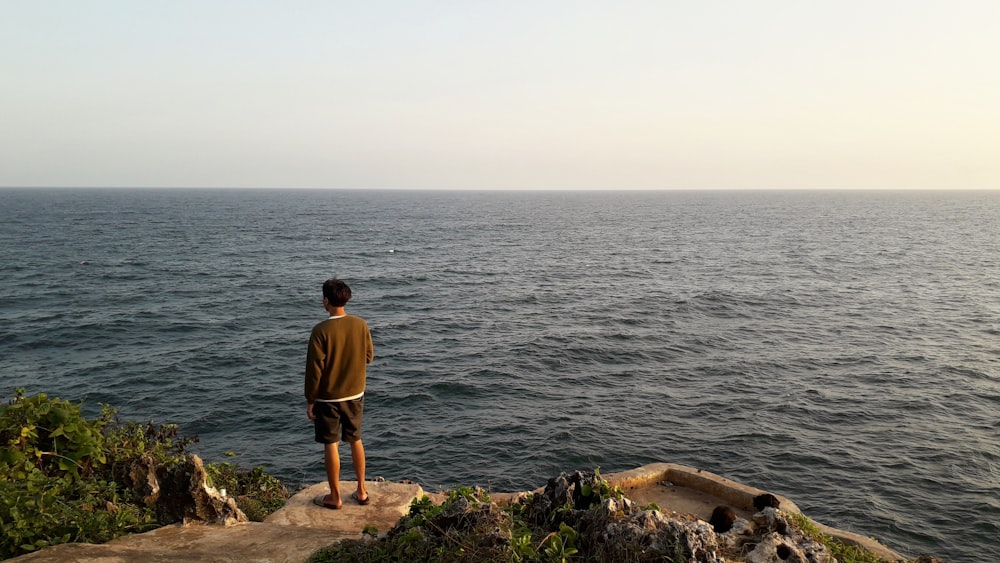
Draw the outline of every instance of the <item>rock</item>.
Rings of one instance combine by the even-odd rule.
[[[148,505],[154,504],[159,496],[159,484],[156,475],[156,464],[151,456],[143,455],[132,467],[129,472],[129,476],[133,484],[133,491]]]
[[[646,510],[633,515],[629,520],[630,524],[634,525],[640,530],[648,532],[657,530],[668,525],[670,519],[662,513],[658,511]],[[615,499],[607,499],[611,501]]]
[[[449,504],[446,508],[435,520],[435,524],[442,529],[459,528],[463,520],[468,520],[470,511],[470,503],[468,499],[464,497],[459,497],[453,502]]]
[[[755,548],[746,555],[746,563],[828,563],[833,559],[826,550],[817,551],[810,549],[787,537],[771,532],[758,540]]]
[[[249,520],[237,506],[235,499],[227,497],[207,484],[207,477],[202,460],[197,455],[188,455],[184,461],[169,467],[158,463],[152,456],[143,455],[126,466],[115,468],[117,477],[125,482],[136,496],[142,499],[145,504],[154,507],[160,524],[170,524],[178,522],[201,522],[228,525]]]
[[[154,505],[159,494],[159,485],[156,475],[156,462],[151,456],[145,454],[124,467],[119,466],[114,469],[116,481],[127,483],[134,494],[148,506]]]
[[[743,518],[737,518],[730,529],[726,534],[739,535],[748,535],[753,533],[754,527],[751,522]]]
[[[155,501],[157,516],[163,522],[182,522],[199,521],[208,523],[228,525],[248,521],[247,516],[238,508],[234,499],[220,495],[213,487],[207,485],[207,477],[201,458],[190,453],[184,461],[171,467],[160,466],[156,467],[156,479],[159,491]]]
[[[741,553],[747,554],[746,562],[754,563],[767,562],[830,563],[835,561],[826,547],[809,537],[799,529],[789,524],[786,516],[783,512],[772,507],[767,507],[753,515],[753,523],[743,519],[737,519],[729,532],[717,535],[718,543],[723,552],[728,554]]]
[[[702,563],[724,563],[724,559],[719,554],[720,550],[715,533],[707,523],[701,520],[689,521],[681,519],[671,519],[665,531],[677,540],[690,560]]]
[[[601,504],[604,511],[610,514],[617,513],[621,513],[630,514],[635,512],[637,506],[635,502],[625,497],[619,498],[621,499],[609,498],[604,499]]]
[[[787,533],[788,527],[787,520],[780,514],[778,510],[772,507],[767,507],[752,516],[753,521],[757,526],[765,531],[776,532],[783,534]]]
[[[647,537],[638,539],[642,543],[647,543],[655,552],[664,553],[671,553],[681,556],[688,561],[703,563],[721,563],[725,561],[720,555],[719,545],[714,532],[707,522],[699,520],[688,520],[680,518],[661,515],[656,524],[656,529],[652,531],[644,531]]]
[[[798,555],[796,548],[785,543],[781,537],[772,532],[768,535],[760,539],[752,551],[748,553],[746,559],[747,563],[769,563],[783,561],[789,561],[789,563],[798,563],[804,559]]]
[[[569,505],[571,500],[571,480],[564,472],[558,476],[550,479],[542,492],[533,496],[526,510],[526,518],[538,524],[549,521],[550,514]]]

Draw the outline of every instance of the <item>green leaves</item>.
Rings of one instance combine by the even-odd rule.
[[[102,419],[88,420],[83,417],[80,404],[75,404],[56,398],[50,399],[44,394],[27,397],[19,389],[8,405],[0,407],[0,443],[7,446],[0,460],[14,466],[25,458],[32,459],[36,467],[51,476],[64,472],[71,472],[81,477],[88,477],[96,467],[105,464],[103,429],[107,421]]]
[[[114,465],[125,465],[139,454],[134,447],[114,441],[121,436],[142,435],[144,448],[175,456],[187,441],[174,440],[175,429],[162,432],[160,426],[116,423],[114,409],[103,405],[100,417],[89,419],[82,414],[82,405],[41,394],[25,397],[23,389],[18,389],[7,405],[0,406],[0,520],[3,524],[3,532],[0,536],[0,560],[49,546],[72,541],[100,543],[124,534],[149,530],[159,525],[152,510],[136,499],[126,487],[113,481]]]
[[[206,464],[205,467],[209,483],[217,489],[225,489],[228,495],[235,498],[238,507],[253,521],[261,522],[269,515],[284,506],[290,494],[278,479],[268,474],[260,466],[249,470],[241,469],[236,463],[224,462]]]
[[[575,546],[578,538],[578,532],[563,521],[559,527],[559,531],[548,534],[543,541],[541,545],[541,560],[547,562],[554,562],[565,563],[574,555],[579,551]]]

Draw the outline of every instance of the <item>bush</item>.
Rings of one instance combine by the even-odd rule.
[[[492,502],[488,494],[480,489],[460,488],[449,492],[446,501],[437,506],[426,496],[412,501],[409,514],[401,519],[385,536],[375,539],[370,533],[362,540],[344,540],[338,544],[316,551],[309,560],[315,563],[339,561],[413,561],[562,562],[573,560],[601,560],[603,546],[591,545],[580,535],[578,516],[602,504],[603,499],[623,497],[621,490],[602,480],[597,472],[587,474],[577,473],[568,478],[564,475],[552,480],[545,493],[502,507]]]
[[[9,404],[0,408],[0,518],[3,525],[3,537],[0,541],[0,557],[6,558],[55,544],[73,541],[99,543],[124,534],[151,529],[157,525],[152,511],[132,501],[131,495],[110,479],[107,470],[109,460],[106,431],[114,412],[106,408],[97,420],[84,419],[79,405],[59,399],[49,399],[44,393],[26,398],[19,389]]]
[[[245,470],[230,462],[205,464],[210,484],[218,489],[225,489],[227,494],[235,499],[238,506],[251,521],[261,522],[270,514],[283,507],[290,494],[278,479],[264,472],[264,467],[257,467],[251,470]]]
[[[79,406],[59,399],[49,399],[43,394],[25,398],[20,390],[8,406],[3,408],[0,420],[0,442],[5,446],[0,458],[0,463],[17,477],[25,478],[28,471],[37,470],[49,476],[66,473],[75,477],[89,477],[95,467],[106,463],[103,428],[109,422],[103,417],[95,421],[88,421],[82,417]]]
[[[823,533],[809,518],[800,513],[792,513],[790,517],[791,522],[808,536],[827,547],[833,557],[841,563],[881,563],[881,558],[859,546],[849,545]]]
[[[314,552],[309,560],[314,563],[341,561],[406,561],[410,562],[467,561],[562,563],[573,561],[649,561],[683,563],[691,561],[743,560],[753,545],[774,532],[773,528],[761,525],[751,537],[740,534],[740,541],[721,543],[709,524],[690,516],[661,514],[654,504],[642,507],[625,497],[623,491],[600,478],[599,472],[579,472],[550,479],[542,492],[519,498],[507,506],[497,506],[479,489],[452,490],[442,505],[434,505],[427,496],[411,502],[410,513],[380,538],[368,530],[363,539],[347,540]],[[872,563],[879,561],[878,557],[862,549],[831,542],[827,550],[841,562]],[[803,526],[808,534],[819,533],[805,518],[792,517],[791,526]],[[803,541],[807,537],[797,531],[787,537]]]
[[[132,463],[142,458],[169,467],[186,458],[185,448],[198,439],[179,437],[177,426],[119,420],[115,409],[104,405],[97,419],[84,418],[79,404],[41,394],[28,397],[19,388],[7,405],[0,406],[0,560],[60,543],[73,542],[102,543],[126,534],[147,531],[168,523],[157,520],[155,510],[132,492],[127,475]],[[262,518],[283,504],[287,494],[276,479],[259,468],[244,473],[231,464],[223,464],[216,472],[225,487],[239,495],[249,517]]]
[[[511,513],[498,508],[481,489],[462,488],[450,492],[446,502],[437,506],[425,496],[412,502],[410,510],[384,538],[374,539],[375,531],[370,529],[363,540],[347,540],[314,553],[309,561],[318,563],[340,561],[449,561],[490,562],[511,561],[511,543],[513,520]]]

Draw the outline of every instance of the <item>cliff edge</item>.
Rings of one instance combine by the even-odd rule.
[[[385,533],[409,512],[410,502],[426,495],[436,502],[443,502],[444,494],[425,493],[418,484],[377,482],[366,485],[372,502],[364,507],[347,500],[341,509],[333,510],[316,506],[312,499],[329,492],[328,484],[320,483],[299,491],[279,510],[262,522],[243,522],[220,525],[192,523],[167,526],[150,532],[118,538],[105,544],[63,544],[9,560],[21,563],[40,563],[78,561],[110,563],[231,561],[236,562],[305,562],[314,551],[344,539],[359,538],[367,528]],[[727,506],[735,517],[750,520],[759,510],[754,501],[763,495],[774,499],[785,513],[801,513],[791,500],[694,468],[668,463],[658,463],[603,477],[610,485],[620,487],[628,498],[641,505],[655,503],[662,513],[681,515],[708,523],[717,507]],[[822,532],[846,544],[861,546],[887,562],[906,561],[905,557],[870,538],[817,524]],[[493,500],[502,505],[528,493],[492,493]],[[344,481],[341,488],[346,491],[354,490],[356,483]]]

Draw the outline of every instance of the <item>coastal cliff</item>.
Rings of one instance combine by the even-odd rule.
[[[580,518],[603,518],[604,528],[633,546],[655,545],[655,538],[676,538],[687,554],[686,560],[720,563],[724,561],[835,561],[827,549],[797,526],[803,516],[791,500],[698,469],[667,463],[659,463],[601,477],[579,473],[553,478],[544,488],[516,493],[493,493],[487,505],[501,507],[530,500],[525,509],[549,516],[542,507],[580,506],[580,495],[600,481],[605,488],[620,491],[588,507],[591,515]],[[312,499],[329,491],[324,482],[299,491],[283,507],[261,522],[246,522],[237,517],[218,518],[219,525],[206,525],[193,516],[184,524],[168,526],[146,533],[123,537],[104,544],[63,544],[13,559],[20,562],[44,563],[69,560],[134,562],[156,560],[187,561],[307,561],[315,551],[330,545],[367,538],[377,529],[380,536],[392,535],[394,526],[403,525],[417,499],[436,506],[448,502],[449,493],[427,493],[417,484],[378,481],[368,484],[373,503],[367,507],[348,503],[340,510],[326,510],[313,504]],[[905,557],[867,537],[815,524],[823,533],[842,543],[860,547],[872,557],[868,561],[908,561]],[[448,506],[451,522],[470,521],[470,514],[496,516],[497,510],[470,509],[469,499]],[[719,507],[727,507],[734,516],[725,532],[710,514]],[[221,506],[227,504],[219,491],[209,489],[202,491],[209,505]],[[732,551],[745,554],[739,558],[723,555]],[[341,484],[347,490],[356,484],[345,482]],[[762,496],[769,506],[760,506]]]

